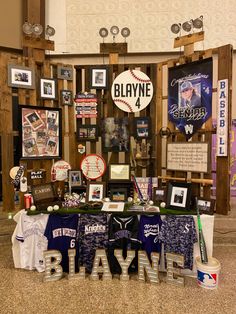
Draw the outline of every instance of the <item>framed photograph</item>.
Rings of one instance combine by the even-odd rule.
[[[139,139],[147,139],[151,137],[151,118],[149,117],[135,117],[134,120],[134,138]]]
[[[170,182],[168,183],[167,202],[167,208],[174,209],[185,210],[189,210],[191,198],[191,185],[192,184],[188,183]]]
[[[87,202],[92,201],[101,201],[105,196],[105,182],[87,182],[86,196],[86,200]]]
[[[213,199],[198,198],[197,203],[198,209],[199,207],[199,212],[203,214],[207,214],[212,215],[214,214],[215,200]]]
[[[118,181],[116,182],[123,181],[130,181],[131,179],[131,173],[130,164],[109,164],[109,181]]]
[[[158,203],[162,202],[166,202],[166,190],[167,189],[163,188],[154,187],[153,190],[153,201]]]
[[[57,68],[57,78],[60,79],[69,80],[73,80],[73,67],[67,66],[60,66],[60,64]]]
[[[77,140],[78,142],[85,141],[97,141],[98,137],[98,129],[97,125],[87,124],[83,125],[78,123],[78,120],[77,122]]]
[[[111,151],[114,152],[128,152],[130,149],[130,143],[129,124],[130,122],[128,117],[118,118],[111,117],[107,117],[107,118],[102,119],[102,130],[101,135],[102,133],[102,146],[103,152],[107,152]]]
[[[91,67],[90,70],[90,88],[93,89],[106,89],[108,86],[108,67],[106,66],[100,66],[98,67]]]
[[[20,106],[20,126],[21,148],[21,153],[22,159],[52,159],[61,158],[62,152],[62,144],[61,123],[62,125],[61,116],[61,109],[58,108],[30,106]]]
[[[73,94],[71,90],[61,90],[60,93],[60,101],[61,105],[73,105]]]
[[[35,89],[35,74],[34,70],[28,67],[21,66],[12,64],[8,64],[8,86],[12,87],[23,88],[31,89]]]
[[[82,178],[81,171],[79,170],[68,170],[68,177],[69,187],[81,186],[82,184]]]
[[[40,81],[40,97],[44,99],[50,99],[52,100],[57,98],[56,95],[56,81],[55,79],[45,78],[41,78]]]
[[[111,188],[110,191],[110,200],[116,202],[126,202],[128,197],[128,193],[126,192],[128,192],[126,188],[124,188],[120,187],[122,188]]]

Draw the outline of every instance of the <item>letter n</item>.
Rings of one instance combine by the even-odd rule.
[[[152,265],[151,266],[146,252],[144,251],[139,251],[138,254],[138,279],[141,281],[145,281],[145,271],[147,276],[150,281],[150,283],[154,283],[157,284],[160,282],[158,274],[159,274],[159,270],[158,266],[159,260],[159,253],[154,252],[152,253],[151,254]]]

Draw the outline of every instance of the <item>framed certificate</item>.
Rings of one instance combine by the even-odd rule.
[[[110,164],[109,167],[109,181],[130,181],[131,179],[131,173],[130,164]]]

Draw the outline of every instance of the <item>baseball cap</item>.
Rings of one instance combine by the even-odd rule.
[[[193,88],[192,83],[189,81],[185,81],[181,84],[180,91],[183,92],[185,91]]]

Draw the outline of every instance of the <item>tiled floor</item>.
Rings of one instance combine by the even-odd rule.
[[[35,271],[30,271],[14,269],[11,252],[11,247],[8,245],[1,245],[0,250],[0,313],[22,313],[26,314],[30,313],[53,313],[110,314],[117,313],[121,314],[138,313],[186,313],[190,314],[192,313],[225,314],[236,313],[236,270],[235,266],[236,256],[236,246],[217,246],[214,250],[214,256],[221,262],[222,268],[220,275],[220,281],[218,289],[214,290],[207,290],[198,286],[195,278],[186,278],[186,282],[185,287],[180,287],[172,286],[162,282],[158,285],[152,285],[148,283],[143,283],[133,279],[127,282],[122,282],[115,278],[111,282],[103,281],[95,282],[89,279],[83,280],[74,279],[69,281],[65,277],[59,281],[51,283],[42,283],[43,274]]]

